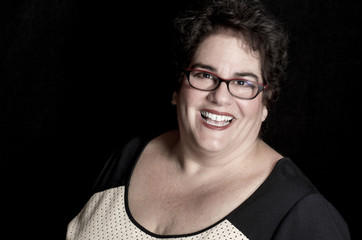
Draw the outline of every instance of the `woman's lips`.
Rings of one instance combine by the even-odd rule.
[[[220,112],[213,110],[206,109],[201,111],[201,115],[202,123],[207,127],[213,129],[219,130],[223,130],[227,128],[232,122],[235,118],[234,116],[228,113],[222,112]]]

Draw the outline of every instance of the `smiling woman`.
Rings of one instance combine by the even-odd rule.
[[[228,156],[242,156],[245,151],[253,151],[258,145],[257,137],[262,123],[265,119],[267,115],[267,111],[266,107],[262,102],[262,95],[257,96],[260,91],[251,91],[252,95],[247,98],[243,94],[244,99],[235,97],[235,91],[231,91],[230,85],[230,81],[224,82],[218,81],[214,88],[208,91],[201,91],[195,88],[191,81],[194,77],[190,76],[189,82],[184,79],[180,89],[174,96],[178,109],[179,124],[181,140],[190,145],[202,147],[204,150],[207,144],[212,152],[217,151],[223,152],[227,155],[222,157],[219,155],[215,156],[219,162]],[[189,64],[200,67],[194,71],[214,70],[217,74],[229,79],[234,79],[242,74],[245,79],[237,79],[237,81],[247,81],[259,85],[254,79],[262,79],[261,75],[260,60],[257,54],[244,47],[245,43],[242,38],[236,36],[232,31],[220,30],[205,39],[200,45],[195,53],[192,61],[200,64]],[[234,120],[230,124],[216,123],[212,120],[210,124],[201,117],[201,111],[217,114],[220,117],[224,115],[232,116]],[[219,79],[215,74],[209,75]],[[209,129],[214,130],[224,130],[222,131],[209,131]],[[205,128],[201,127],[200,124],[207,127]],[[210,163],[212,158],[208,157]],[[279,160],[277,156],[275,160]]]
[[[278,92],[279,84],[286,62],[286,36],[280,25],[264,8],[258,1],[236,0],[210,0],[196,10],[188,12],[176,20],[177,39],[181,40],[178,44],[178,63],[179,71],[178,86],[173,95],[172,103],[176,105],[179,129],[154,138],[135,138],[114,153],[99,177],[94,194],[80,213],[69,223],[67,239],[157,239],[161,238],[196,239],[303,239],[334,240],[350,239],[346,224],[335,208],[325,199],[290,159],[284,157],[265,143],[259,136],[261,127],[268,114],[268,109]]]

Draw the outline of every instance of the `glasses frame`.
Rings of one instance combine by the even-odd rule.
[[[222,82],[225,82],[228,90],[231,95],[237,98],[247,100],[251,100],[257,97],[264,89],[268,88],[268,85],[266,84],[262,84],[255,81],[252,81],[241,78],[239,78],[225,79],[220,77],[214,73],[205,70],[195,69],[185,69],[184,72],[187,78],[189,85],[193,88],[202,91],[206,91],[211,92],[216,90],[217,89],[218,89]],[[230,81],[241,80],[246,82],[250,82],[258,85],[258,90],[254,97],[249,98],[245,98],[234,95],[230,90],[229,85]],[[191,84],[190,79],[190,73],[192,72],[195,71],[207,73],[212,75],[216,77],[218,81],[218,83],[216,87],[210,90],[201,89],[196,87]]]

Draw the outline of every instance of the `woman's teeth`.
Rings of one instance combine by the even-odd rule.
[[[215,126],[217,126],[222,127],[227,125],[230,124],[233,119],[234,118],[230,116],[220,115],[215,114],[205,111],[201,111],[201,115],[204,121],[209,124]]]

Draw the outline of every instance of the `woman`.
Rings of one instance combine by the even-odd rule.
[[[268,110],[278,91],[278,84],[286,64],[286,38],[280,26],[257,1],[229,0],[215,0],[207,2],[201,10],[188,12],[176,21],[179,43],[178,51],[179,83],[171,101],[177,106],[179,130],[168,132],[155,138],[135,138],[112,156],[99,178],[95,193],[80,213],[68,226],[67,239],[148,239],[167,238],[192,239],[349,239],[348,228],[339,214],[323,197],[292,162],[271,148],[259,138],[260,129],[268,114]]]

